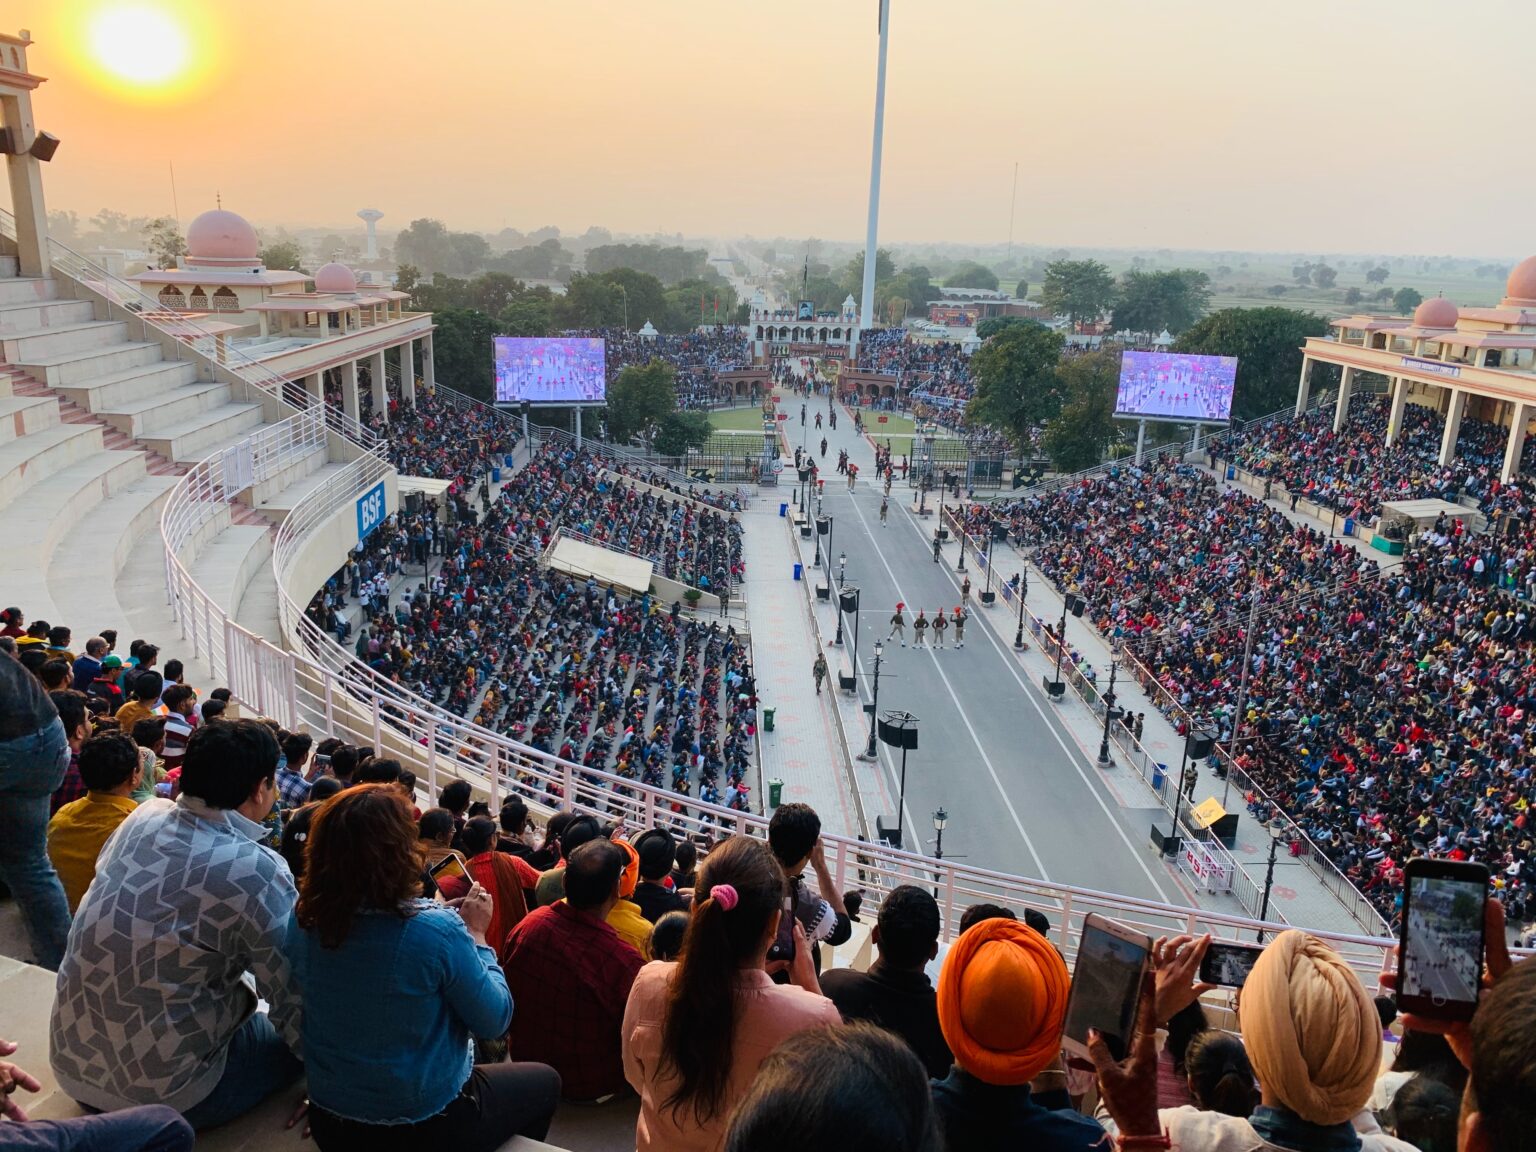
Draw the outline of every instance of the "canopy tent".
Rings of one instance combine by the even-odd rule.
[[[397,488],[402,509],[407,506],[407,495],[412,494],[421,494],[423,501],[436,500],[438,505],[438,520],[447,523],[449,500],[444,496],[452,485],[452,481],[426,477],[401,475],[397,479]]]
[[[651,583],[653,564],[642,558],[567,537],[561,535],[546,554],[546,562],[549,568],[580,578],[591,578],[601,583],[639,593],[647,592]]]
[[[1381,508],[1381,532],[1389,521],[1405,525],[1405,532],[1426,529],[1432,526],[1442,513],[1449,522],[1461,518],[1473,531],[1483,531],[1486,527],[1486,517],[1476,509],[1454,502],[1436,498],[1382,502]]]

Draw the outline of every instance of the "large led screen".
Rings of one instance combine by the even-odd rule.
[[[602,404],[606,398],[605,343],[602,338],[528,338],[496,337],[494,341],[495,398],[499,404]]]
[[[1136,351],[1125,351],[1122,355],[1115,414],[1123,417],[1225,423],[1230,417],[1238,358],[1228,357]]]

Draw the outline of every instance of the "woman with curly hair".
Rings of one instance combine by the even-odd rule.
[[[422,848],[407,800],[393,784],[372,784],[347,789],[317,808],[304,850],[305,868],[288,940],[289,957],[304,1003],[302,1030],[313,1134],[322,1152],[364,1147],[373,1152],[440,1147],[462,1152],[491,1152],[515,1135],[543,1139],[558,1100],[559,1076],[541,1064],[472,1065],[469,1038],[496,1039],[507,1031],[514,1006],[495,954],[484,937],[492,917],[492,897],[476,884],[456,910],[421,898]]]

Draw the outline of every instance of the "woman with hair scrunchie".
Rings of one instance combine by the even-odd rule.
[[[841,1022],[835,1006],[821,995],[808,944],[798,923],[794,927],[795,957],[790,967],[791,985],[775,985],[764,970],[788,892],[784,873],[766,842],[738,835],[719,844],[701,866],[693,910],[678,962],[652,962],[641,970],[631,990],[621,1033],[625,1076],[642,1098],[635,1139],[639,1152],[712,1152],[722,1146],[731,1110],[745,1095],[761,1063],[783,1040],[807,1028]]]

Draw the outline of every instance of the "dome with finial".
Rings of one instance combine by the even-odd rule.
[[[187,250],[186,263],[193,265],[216,266],[258,266],[260,242],[255,229],[241,215],[220,208],[202,213],[191,222],[186,233]]]
[[[1438,296],[1423,301],[1414,312],[1413,323],[1415,327],[1430,329],[1451,329],[1455,327],[1459,318],[1458,309],[1452,302],[1442,297]]]
[[[1536,306],[1536,254],[1519,262],[1511,272],[1507,281],[1505,305]]]
[[[322,266],[313,275],[316,290],[322,292],[344,294],[357,292],[357,280],[352,270],[342,263],[332,261]]]

